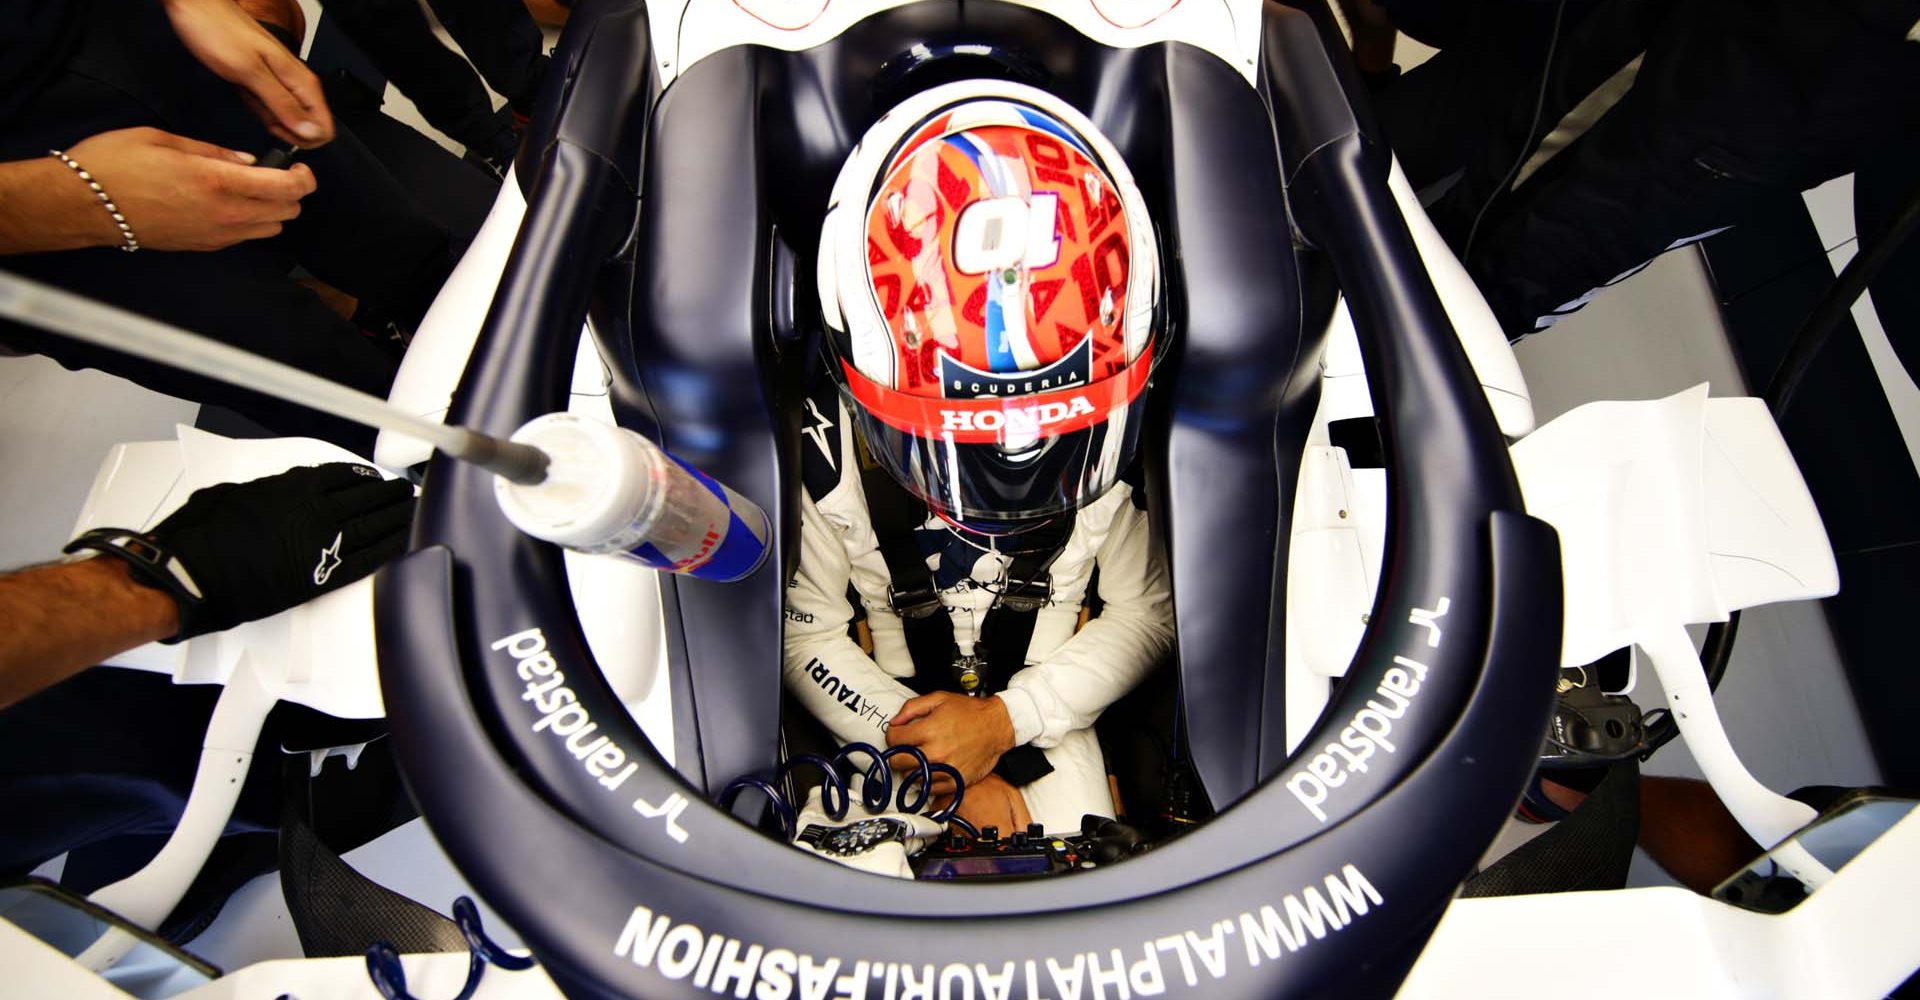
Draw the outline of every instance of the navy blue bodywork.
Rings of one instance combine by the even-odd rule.
[[[1558,550],[1550,528],[1525,516],[1502,439],[1385,185],[1389,156],[1354,103],[1326,16],[1268,2],[1256,88],[1212,54],[1174,43],[1121,51],[1094,45],[1046,14],[989,0],[932,1],[876,14],[821,48],[793,53],[748,46],[714,53],[660,89],[640,3],[582,3],[519,164],[530,208],[450,417],[499,435],[565,404],[576,335],[586,315],[614,374],[617,416],[768,509],[780,558],[732,586],[665,577],[678,769],[661,761],[598,673],[570,602],[560,550],[518,534],[498,512],[486,474],[436,456],[428,472],[411,554],[377,578],[377,633],[385,701],[411,790],[441,843],[484,897],[514,924],[569,996],[1099,996],[1384,996],[1393,993],[1457,886],[1513,806],[1539,746],[1559,653]],[[987,886],[931,885],[865,876],[793,851],[706,802],[732,776],[771,767],[777,748],[782,598],[796,535],[796,433],[784,414],[813,357],[812,251],[833,175],[858,137],[893,102],[955,68],[905,56],[914,47],[985,46],[966,69],[1042,85],[1085,111],[1128,159],[1162,233],[1173,349],[1140,450],[1172,559],[1180,671],[1194,760],[1219,816],[1140,861],[1058,879]],[[1383,427],[1391,510],[1380,592],[1354,665],[1298,761],[1287,761],[1282,724],[1286,526],[1335,286],[1347,294]],[[639,767],[612,785],[540,719],[506,638],[537,630],[581,710]],[[1313,757],[1365,713],[1399,705],[1366,768],[1341,770],[1312,809],[1291,789]]]

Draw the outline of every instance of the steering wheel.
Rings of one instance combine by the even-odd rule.
[[[904,50],[906,41],[1007,43],[1058,69],[1102,57],[1208,115],[1143,117],[1118,143],[1159,143],[1171,281],[1180,294],[1178,357],[1165,379],[1171,410],[1152,480],[1165,503],[1189,725],[1214,727],[1201,778],[1227,809],[1142,859],[1065,878],[966,887],[891,880],[840,868],[774,841],[707,802],[705,792],[769,759],[777,706],[782,570],[776,559],[739,585],[664,578],[676,709],[673,766],[654,749],[601,677],[569,601],[560,551],[513,531],[495,505],[487,474],[436,457],[427,475],[411,552],[376,581],[378,657],[397,755],[438,841],[571,996],[1386,996],[1397,987],[1465,875],[1511,811],[1531,768],[1550,705],[1560,642],[1559,559],[1552,529],[1526,516],[1504,443],[1387,187],[1389,156],[1354,109],[1319,17],[1269,2],[1255,87],[1213,55],[1174,42],[1106,56],[1044,12],[980,0],[878,13],[822,48],[785,53],[748,45],[716,53],[660,88],[643,4],[573,18],[562,50],[572,54],[551,121],[536,123],[529,211],[450,418],[496,434],[563,406],[581,318],[590,314],[606,355],[641,385],[624,417],[770,510],[780,547],[792,536],[788,453],[769,387],[793,308],[791,243],[781,239],[767,164],[811,144],[841,156],[865,123],[764,112],[775,80],[783,101],[859,101],[858,88],[798,70]],[[1299,334],[1314,273],[1332,276],[1349,299],[1382,429],[1391,511],[1377,603],[1347,678],[1296,756],[1259,711],[1276,697],[1286,562],[1287,434],[1317,365],[1317,342]]]

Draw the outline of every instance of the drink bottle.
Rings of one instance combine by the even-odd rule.
[[[721,582],[735,581],[752,573],[766,557],[770,525],[762,508],[630,430],[565,413],[541,415],[516,431],[510,440],[536,447],[550,457],[544,481],[533,485],[515,483],[503,476],[494,478],[496,497],[506,518],[525,533],[581,552],[623,555],[655,568]]]

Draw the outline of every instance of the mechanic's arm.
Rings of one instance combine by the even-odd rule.
[[[1129,501],[1122,504],[1103,546],[1097,554],[1098,590],[1104,609],[1044,661],[1015,672],[1000,695],[1013,725],[1013,744],[1052,748],[1069,732],[1089,727],[1108,706],[1135,687],[1170,650],[1174,636],[1169,576],[1163,556],[1151,539],[1146,514]]]
[[[334,139],[334,125],[318,76],[232,0],[162,0],[162,5],[180,41],[207,69],[240,89],[242,100],[277,139],[297,147],[312,148]]]
[[[126,564],[116,559],[92,558],[77,562],[42,566],[0,576],[0,680],[0,708],[7,707],[125,649],[173,636],[180,629],[175,601],[162,592],[134,582]]]
[[[282,170],[252,166],[252,155],[142,126],[105,132],[80,141],[66,151],[109,195],[145,249],[210,251],[241,242],[279,234],[283,222],[300,215],[300,200],[316,188],[314,176],[304,163]],[[122,245],[123,235],[86,180],[50,155],[29,160],[0,162],[0,254],[35,253]]]
[[[914,692],[879,667],[846,633],[854,611],[846,596],[852,572],[845,548],[810,498],[801,498],[801,550],[796,574],[788,589],[783,648],[783,675],[787,688],[815,718],[819,719],[839,742],[863,742],[885,747],[888,722]]]
[[[90,532],[68,548],[121,549],[125,539],[138,539],[146,552],[165,551],[192,586],[167,569],[152,569],[165,583],[131,569],[133,562],[109,551],[81,561],[40,567],[0,576],[0,709],[127,649],[156,640],[182,640],[272,615],[358,580],[404,551],[414,505],[411,487],[404,481],[383,481],[370,466],[335,463],[296,469],[243,484],[221,484],[200,490],[152,530],[137,536],[128,531],[105,537]]]

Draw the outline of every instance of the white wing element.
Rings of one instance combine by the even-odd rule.
[[[119,654],[112,664],[173,675],[175,682],[224,684],[208,727],[195,778],[179,824],[155,858],[139,871],[92,894],[91,900],[150,930],[170,913],[198,874],[233,812],[265,717],[280,700],[299,703],[341,718],[378,718],[384,714],[373,633],[373,580],[366,578],[271,617],[172,645],[153,644]],[[300,465],[361,460],[328,442],[296,438],[233,440],[180,426],[177,442],[121,444],[108,453],[76,525],[75,533],[108,524],[147,528],[181,505],[193,491],[218,482],[243,482]],[[588,640],[605,675],[665,756],[672,760],[671,716],[665,672],[658,669],[665,645],[656,571],[613,557],[567,553],[569,580]],[[138,942],[132,935],[112,929],[75,960],[95,971],[113,966]],[[576,406],[594,402],[607,407],[602,397],[575,396]]]
[[[140,870],[93,893],[88,900],[141,927],[155,930],[180,902],[205,863],[232,814],[245,781],[262,725],[276,701],[271,682],[243,661],[214,707],[191,789],[178,825],[155,857]],[[97,972],[112,967],[139,943],[138,937],[111,925],[104,934],[74,959],[79,965]]]
[[[122,652],[108,661],[111,665],[170,674],[178,684],[230,683],[243,669],[257,671],[275,700],[294,701],[341,718],[378,718],[384,714],[373,659],[371,580],[362,580],[270,617],[172,645],[155,643]],[[176,441],[121,444],[108,451],[75,526],[75,534],[108,524],[146,530],[179,507],[196,490],[219,483],[248,481],[299,466],[363,459],[324,441],[296,438],[234,440],[181,425]]]
[[[1785,913],[1765,916],[1681,888],[1668,886],[1454,900],[1397,996],[1401,1000],[1536,1000],[1539,982],[1554,982],[1556,1000],[1611,1000],[1656,970],[1660,995],[1698,1000],[1759,1000],[1763,998],[1882,998],[1896,990],[1920,962],[1920,936],[1913,933],[1915,902],[1920,896],[1920,811],[1896,824],[1841,869],[1833,880]],[[1592,955],[1608,955],[1604,969],[1591,965]],[[1584,962],[1591,974],[1566,975]],[[1567,935],[1567,926],[1583,927],[1583,934]]]
[[[1760,604],[1830,596],[1838,591],[1838,571],[1822,522],[1790,453],[1762,402],[1754,398],[1709,399],[1704,384],[1659,401],[1594,403],[1569,411],[1510,449],[1530,513],[1551,522],[1560,534],[1566,607],[1562,665],[1581,665],[1628,644],[1639,644],[1658,672],[1676,722],[1704,773],[1740,824],[1760,843],[1771,848],[1814,817],[1813,809],[1767,790],[1739,762],[1722,727],[1686,624],[1724,621],[1731,611]],[[1789,869],[1813,885],[1830,875],[1808,856]]]
[[[376,718],[383,714],[373,650],[371,580],[361,580],[278,615],[170,646],[154,644],[119,654],[112,664],[170,674],[177,683],[224,683],[208,726],[194,780],[179,823],[159,853],[137,872],[92,894],[91,900],[141,927],[154,928],[172,911],[200,871],[230,817],[247,774],[263,721],[277,701],[294,701],[342,718]],[[299,438],[235,441],[182,426],[177,441],[118,445],[108,453],[75,527],[76,533],[108,523],[148,528],[182,504],[193,491],[218,482],[245,482],[301,465],[361,459],[329,443]],[[107,932],[75,960],[95,970],[114,966],[138,941],[118,929]]]
[[[1709,399],[1704,384],[1658,401],[1588,403],[1549,423],[1510,449],[1530,513],[1552,523],[1560,532],[1568,609],[1562,663],[1584,665],[1663,626],[1723,621],[1732,610],[1774,602],[1830,596],[1839,589],[1837,567],[1817,509],[1781,436],[1760,399]]]
[[[647,4],[656,64],[663,86],[712,53],[748,44],[797,51],[828,42],[868,16],[915,0],[666,0]],[[1044,11],[1097,43],[1120,48],[1134,48],[1166,41],[1179,41],[1214,54],[1252,84],[1257,62],[1261,22],[1260,0],[1010,0],[1015,4]]]

